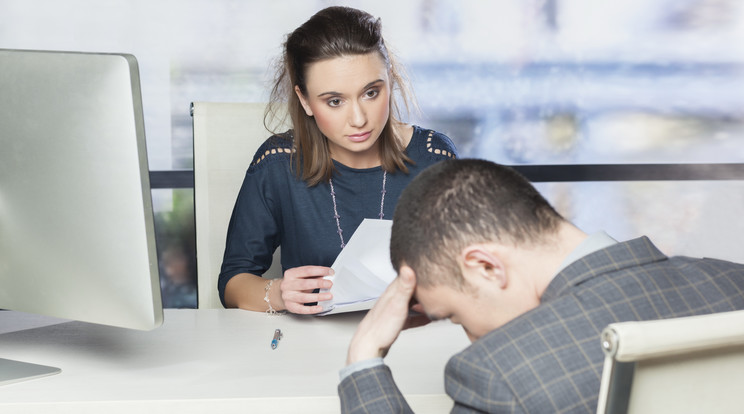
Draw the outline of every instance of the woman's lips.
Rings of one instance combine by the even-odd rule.
[[[348,139],[352,141],[353,142],[363,142],[367,140],[370,136],[371,135],[371,131],[367,131],[367,132],[357,134],[349,135],[348,134]]]

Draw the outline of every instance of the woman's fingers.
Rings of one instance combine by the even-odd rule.
[[[313,278],[295,279],[284,279],[281,284],[281,288],[283,292],[288,291],[311,291],[317,289],[330,289],[332,282],[328,280],[318,277]]]
[[[331,268],[319,266],[302,266],[287,270],[280,286],[282,299],[286,308],[289,312],[301,314],[312,314],[322,311],[322,307],[318,305],[310,306],[304,305],[307,303],[315,303],[332,299],[332,294],[328,292],[314,293],[322,289],[330,289],[332,285],[332,281],[324,279],[325,276],[332,275],[333,271]]]
[[[321,266],[300,266],[302,267],[291,268],[284,272],[284,277],[287,278],[287,277],[294,278],[321,277],[331,275],[335,273],[332,268]]]
[[[291,292],[283,292],[283,299],[285,303],[290,302],[303,304],[323,301],[330,300],[333,296],[328,292],[323,292],[319,293],[290,291]]]
[[[287,303],[287,311],[297,314],[316,314],[322,311],[323,309],[321,305],[305,306],[304,304],[294,303]]]

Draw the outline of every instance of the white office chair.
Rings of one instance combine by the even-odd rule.
[[[198,305],[199,309],[222,308],[217,289],[217,281],[224,253],[226,233],[233,207],[247,169],[256,151],[269,135],[263,124],[265,103],[219,103],[193,102],[192,107],[194,147],[194,156],[196,244],[198,289]],[[271,267],[264,276],[272,278],[281,277],[280,250],[276,250]]]
[[[610,324],[602,333],[602,346],[606,354],[602,377],[597,414],[634,413],[696,413],[741,413],[744,409],[744,310],[707,315],[661,320]]]

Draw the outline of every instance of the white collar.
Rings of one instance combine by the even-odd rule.
[[[618,242],[603,231],[599,231],[591,234],[566,256],[556,273],[557,274],[572,263],[594,252],[605,248],[617,243]]]

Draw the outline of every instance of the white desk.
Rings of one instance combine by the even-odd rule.
[[[9,332],[0,334],[0,357],[59,367],[63,373],[0,387],[0,412],[5,414],[42,412],[107,413],[125,412],[232,413],[328,413],[339,412],[337,389],[339,368],[343,366],[349,340],[362,315],[358,313],[316,317],[285,316],[271,317],[264,314],[237,310],[166,310],[164,325],[154,331],[143,332],[75,322],[67,322],[38,327],[47,323],[33,316],[14,312],[0,312],[0,332]],[[452,404],[443,389],[443,369],[448,357],[470,344],[461,328],[448,322],[439,322],[403,332],[386,358],[401,389],[414,409],[423,413],[449,412]],[[282,329],[284,336],[276,350],[271,350],[270,343],[276,328]]]

